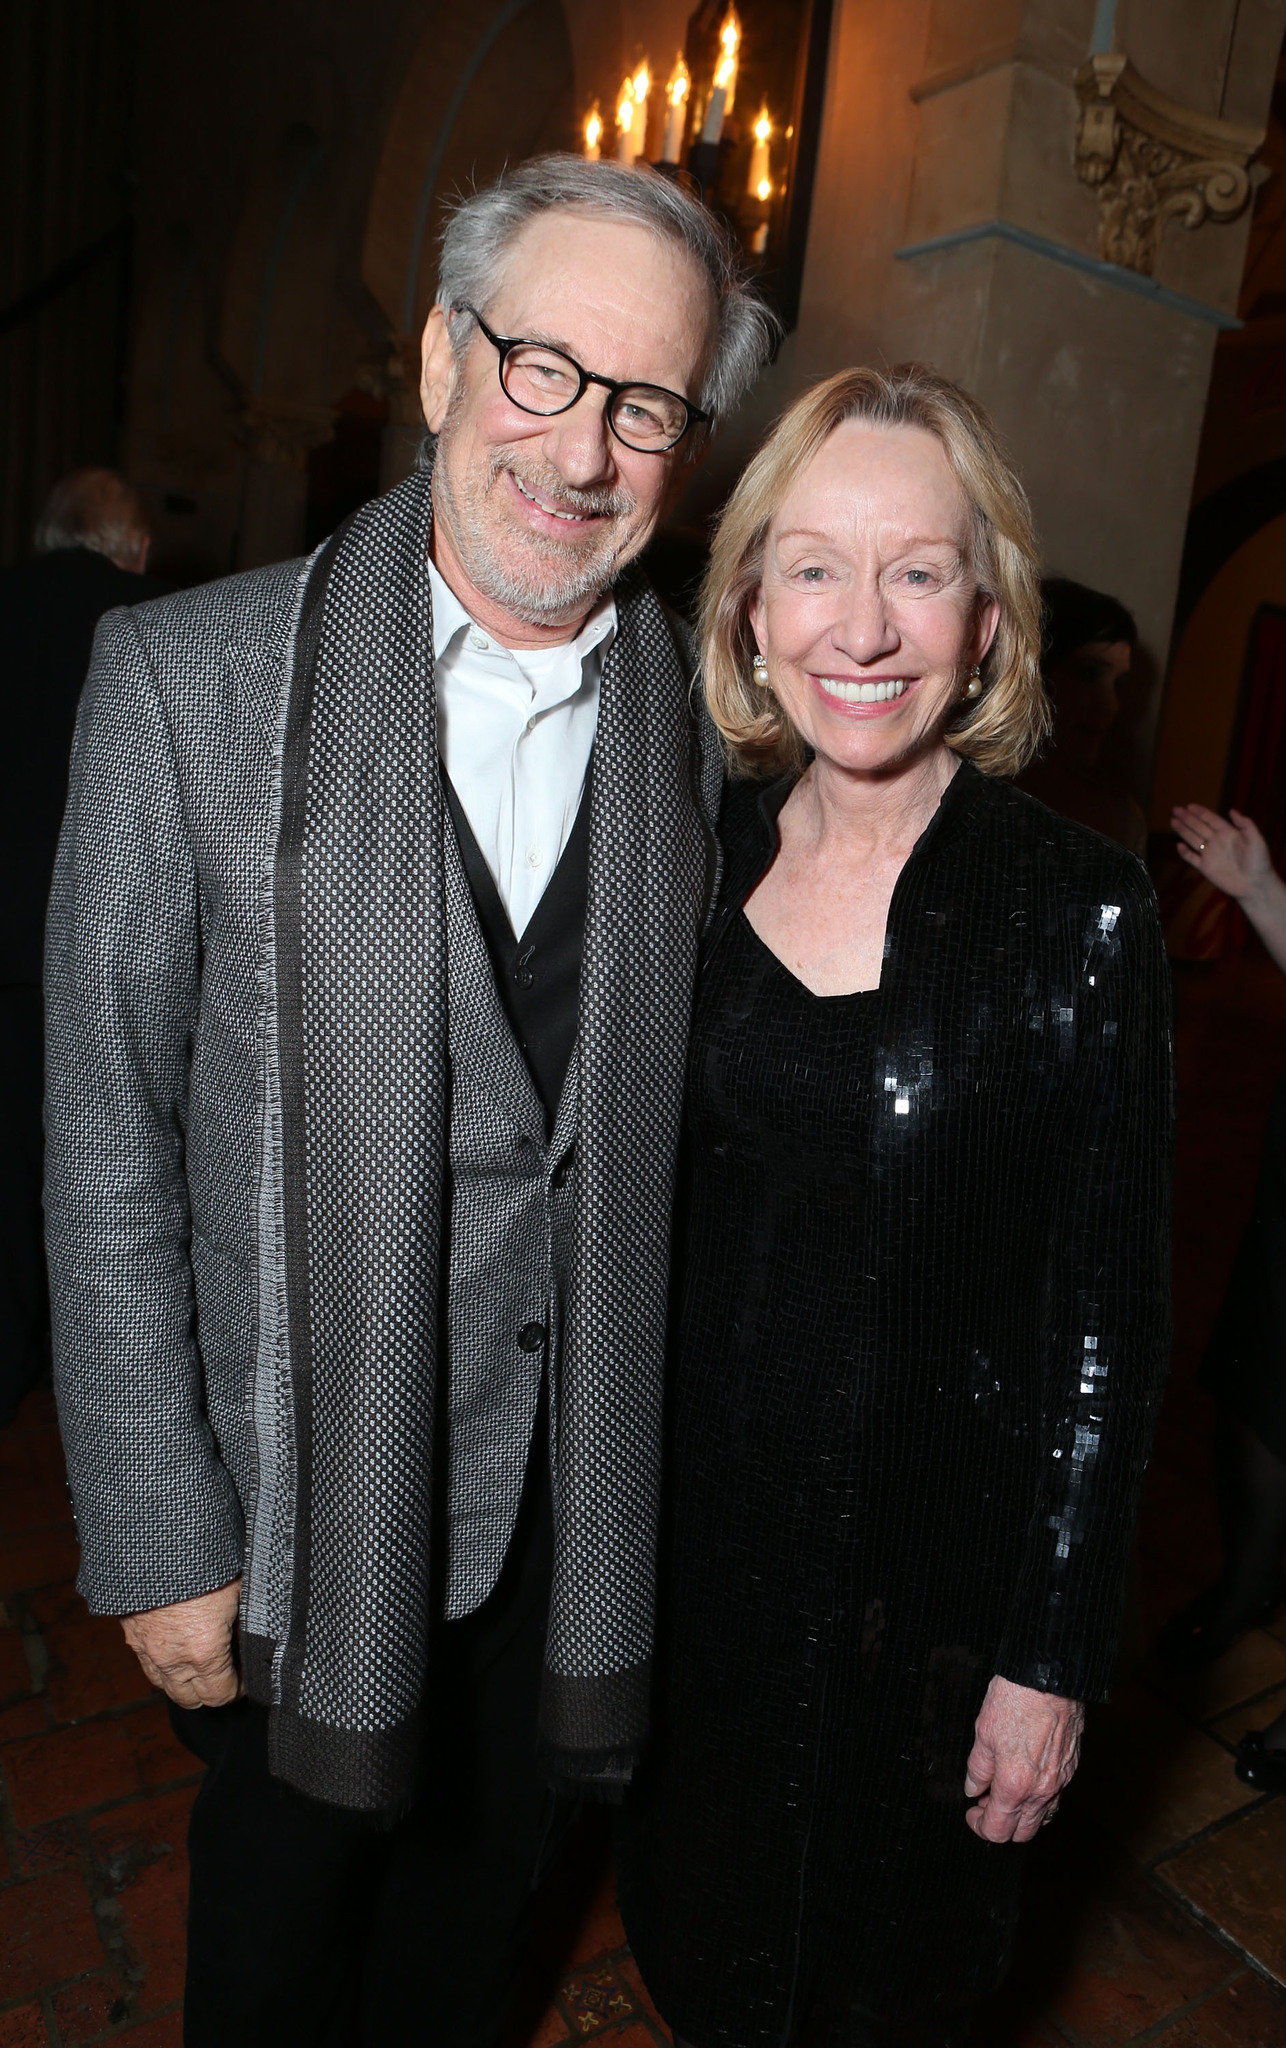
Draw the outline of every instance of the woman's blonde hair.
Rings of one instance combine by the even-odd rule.
[[[724,738],[734,773],[765,776],[801,765],[806,745],[775,697],[753,679],[754,640],[748,614],[760,583],[768,528],[799,474],[837,428],[850,420],[925,429],[938,440],[972,510],[971,565],[981,596],[997,599],[1001,615],[993,643],[982,666],[982,694],[953,711],[944,736],[947,744],[991,775],[1014,775],[1034,756],[1049,729],[1050,715],[1040,676],[1041,613],[1038,559],[1029,502],[987,413],[963,388],[920,364],[908,363],[887,370],[855,368],[838,373],[805,392],[780,418],[740,479],[720,519],[701,593],[699,623],[704,689],[712,717]]]

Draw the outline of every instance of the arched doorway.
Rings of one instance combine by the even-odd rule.
[[[388,487],[413,465],[418,426],[418,338],[432,300],[436,273],[435,254],[446,206],[454,195],[494,178],[507,164],[547,149],[574,147],[574,67],[570,36],[560,0],[487,0],[469,10],[435,7],[417,45],[397,97],[374,180],[361,259],[362,278],[390,327],[389,408],[382,481]]]

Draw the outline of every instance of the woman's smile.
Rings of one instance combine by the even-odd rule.
[[[855,714],[863,716],[883,715],[915,685],[917,677],[880,677],[876,678],[840,677],[810,672],[810,680],[829,707],[844,715]]]

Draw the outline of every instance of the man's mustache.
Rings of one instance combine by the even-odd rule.
[[[636,502],[632,495],[622,490],[603,487],[582,488],[570,484],[548,465],[519,461],[513,451],[500,448],[492,451],[489,460],[488,491],[505,471],[509,471],[530,492],[565,509],[588,516],[623,517],[636,510]]]

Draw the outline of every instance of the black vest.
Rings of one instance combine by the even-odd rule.
[[[552,876],[521,938],[516,938],[495,883],[445,768],[443,779],[446,800],[472,896],[489,954],[501,1002],[545,1109],[547,1132],[552,1134],[566,1073],[575,1041],[589,874],[590,773],[587,778],[573,829]]]

